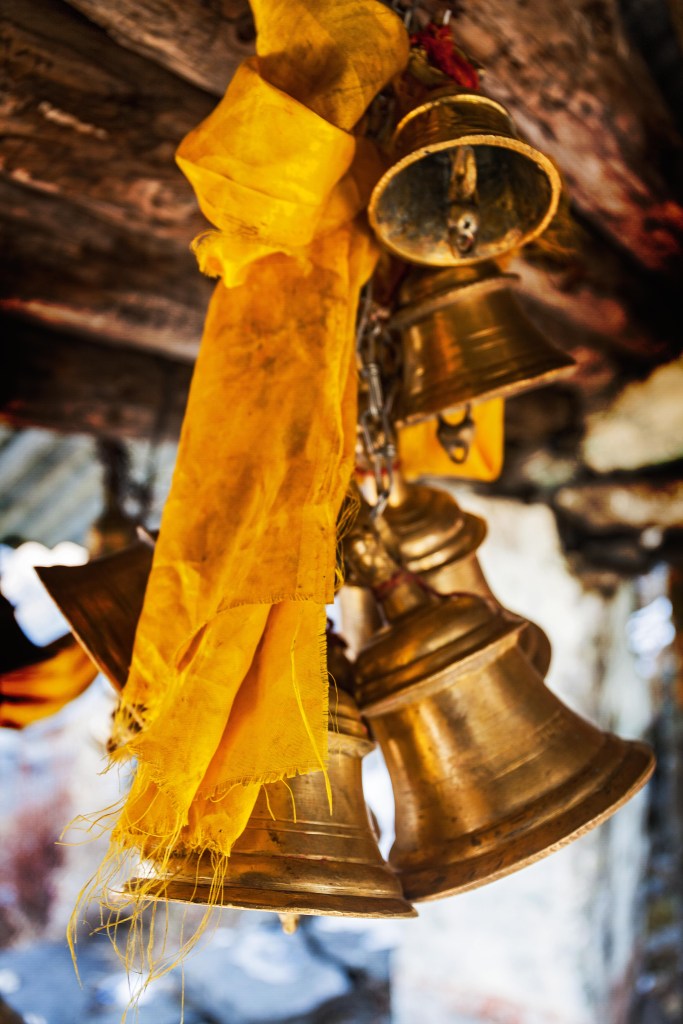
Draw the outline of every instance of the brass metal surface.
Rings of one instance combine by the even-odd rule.
[[[486,536],[486,525],[483,520],[462,510],[453,496],[443,490],[406,482],[397,468],[389,501],[378,523],[385,544],[400,564],[411,573],[416,573],[432,588],[440,594],[469,593],[494,601],[512,621],[526,624],[519,637],[521,648],[542,676],[546,676],[551,660],[551,644],[541,627],[502,608],[490,588],[475,553]],[[382,532],[382,521],[389,528]]]
[[[369,218],[376,235],[388,250],[410,262],[434,266],[458,266],[498,257],[542,234],[554,215],[561,191],[561,178],[553,163],[543,154],[517,137],[510,115],[500,104],[475,92],[457,91],[437,96],[413,110],[397,125],[393,140],[394,163],[375,186],[369,205]],[[452,174],[459,150],[474,160],[473,176],[476,183],[476,203],[479,225],[474,246],[464,255],[452,247],[449,226]]]
[[[348,645],[348,653],[354,659],[360,650],[381,625],[382,621],[377,604],[371,592],[364,587],[345,584],[339,591],[336,597],[339,605],[341,617],[341,631]]]
[[[575,365],[572,359],[551,345],[524,313],[510,287],[517,276],[503,273],[493,264],[484,264],[474,268],[462,268],[443,271],[413,271],[401,288],[399,306],[390,323],[391,329],[400,334],[403,357],[402,379],[393,414],[397,424],[411,424],[470,403],[518,393],[549,383],[569,373]]]
[[[36,570],[43,584],[68,622],[78,641],[96,665],[119,691],[124,686],[128,675],[137,625],[152,564],[153,548],[147,543],[138,541],[129,547],[114,554],[91,560],[82,566],[62,566],[40,567]]]
[[[392,782],[396,804],[396,840],[389,857],[401,879],[407,899],[416,901],[440,897],[480,886],[545,856],[603,821],[644,785],[655,766],[652,753],[645,745],[620,739],[595,727],[565,707],[547,687],[517,645],[520,627],[510,623],[477,649],[463,650],[449,659],[442,654],[452,643],[450,629],[433,618],[420,621],[414,610],[397,618],[362,651],[355,665],[361,709],[383,751]]]
[[[331,815],[322,772],[298,776],[285,783],[269,784],[262,789],[246,829],[235,843],[218,900],[220,906],[273,911],[282,914],[314,914],[361,917],[414,917],[416,912],[404,898],[395,873],[381,858],[362,793],[361,758],[374,747],[352,698],[341,690],[330,690],[330,749],[329,778],[334,806]],[[130,895],[143,888],[150,898],[207,904],[216,885],[210,857],[185,856],[180,849],[168,872],[157,877],[158,885],[149,893],[149,879],[130,881],[123,890]]]

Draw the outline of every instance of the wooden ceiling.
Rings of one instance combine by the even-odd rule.
[[[6,423],[140,436],[177,434],[211,283],[201,277],[188,246],[205,224],[173,158],[179,139],[211,110],[241,59],[253,50],[254,29],[247,2],[235,0],[4,0],[0,16],[4,79],[0,109],[0,310],[9,370],[0,386],[0,411]],[[510,108],[523,135],[559,163],[571,206],[571,230],[551,232],[570,252],[532,246],[518,266],[530,310],[549,335],[578,356],[581,368],[573,386],[585,410],[605,401],[629,380],[681,351],[679,304],[683,242],[683,34],[676,36],[680,0],[460,0],[449,5],[425,1],[423,11],[452,9],[456,38],[485,69],[484,90]],[[171,393],[159,427],[159,396]]]

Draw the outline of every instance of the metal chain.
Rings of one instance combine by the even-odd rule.
[[[365,406],[359,414],[359,426],[365,454],[374,476],[377,498],[371,513],[373,519],[381,515],[385,508],[392,488],[394,467],[397,454],[395,434],[390,414],[394,396],[393,391],[387,392],[382,372],[382,356],[384,348],[388,343],[386,324],[388,313],[372,301],[372,288],[370,282],[366,287],[360,311],[357,333],[357,350],[360,366],[360,376],[367,386],[364,396]]]

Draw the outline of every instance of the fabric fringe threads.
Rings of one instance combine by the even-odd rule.
[[[352,135],[370,102],[407,65],[409,44],[401,19],[376,0],[251,0],[257,29],[256,57],[243,62],[214,112],[182,141],[176,157],[213,229],[194,245],[203,270],[220,277],[209,308],[189,398],[172,486],[163,516],[128,677],[114,725],[112,762],[135,762],[135,778],[112,833],[109,853],[96,876],[83,888],[68,934],[75,955],[79,916],[94,897],[100,897],[101,923],[129,971],[140,973],[130,1001],[134,1007],[149,984],[183,960],[209,926],[212,909],[221,903],[231,849],[246,825],[261,787],[311,772],[326,772],[329,710],[324,611],[341,579],[335,529],[346,530],[352,510],[341,505],[353,470],[357,412],[355,322],[360,289],[373,272],[378,253],[364,211],[383,164],[371,144]],[[180,856],[213,872],[200,924],[188,906],[178,917],[163,901],[163,879],[174,872]],[[133,892],[124,883],[136,875]]]

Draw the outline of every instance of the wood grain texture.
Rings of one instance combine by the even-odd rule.
[[[681,140],[643,60],[628,43],[620,22],[617,0],[556,0],[552,5],[540,0],[461,0],[453,22],[456,36],[471,55],[486,67],[483,90],[509,107],[521,132],[559,164],[574,203],[601,235],[646,268],[677,272],[683,250],[682,157]]]
[[[153,231],[159,236],[185,244],[203,224],[191,190],[175,165],[174,155],[178,142],[214,105],[212,98],[168,72],[121,47],[60,0],[5,0],[0,17],[0,41],[4,54],[6,91],[0,114],[2,153],[1,176],[35,190],[66,198],[84,211],[96,213],[105,221],[139,231]]]
[[[112,38],[122,45],[171,70],[180,77],[217,95],[222,95],[240,60],[253,52],[254,27],[248,0],[127,0],[67,0],[70,4],[108,32]]]
[[[92,433],[124,438],[128,437],[174,439],[179,435],[192,372],[190,364],[167,359],[156,354],[98,344],[68,333],[54,332],[19,318],[5,317],[0,320],[0,330],[9,355],[4,362],[0,385],[0,421],[16,427],[37,426],[69,433]]]
[[[108,223],[69,198],[43,192],[0,178],[0,310],[23,314],[52,327],[65,327],[105,342],[161,351],[178,358],[194,361],[200,340],[204,313],[214,283],[199,274],[194,257],[187,246],[174,244],[152,232],[133,232],[124,225]]]

